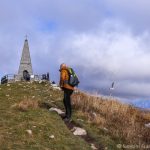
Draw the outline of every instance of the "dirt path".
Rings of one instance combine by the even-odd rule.
[[[95,140],[96,139],[93,139],[88,133],[85,135],[78,136],[83,139],[84,139],[86,143],[90,145],[93,150],[104,150],[104,147],[102,145],[98,145]],[[80,124],[77,124],[77,123],[73,121],[67,122],[63,120],[64,115],[62,114],[58,114],[62,119],[66,125],[68,129],[72,132],[72,130],[75,126],[76,127],[82,128]],[[47,103],[42,103],[40,106],[41,108],[48,109],[48,110],[52,107]],[[61,108],[60,110],[62,111]]]
[[[88,144],[92,147],[91,148],[93,147],[93,150],[104,150],[104,147],[100,145],[99,145],[94,141],[96,140],[91,137],[90,136],[87,132],[87,135],[83,135],[79,136],[81,138],[85,140],[87,144]],[[70,131],[72,132],[72,130],[74,127],[78,127],[82,128],[80,125],[73,121],[69,122],[67,122],[63,120],[63,116],[61,114],[60,116]]]

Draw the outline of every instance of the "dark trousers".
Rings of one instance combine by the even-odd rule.
[[[70,119],[72,114],[71,100],[71,96],[73,92],[73,90],[66,89],[62,89],[64,90],[64,99],[63,100],[66,112],[66,117]]]

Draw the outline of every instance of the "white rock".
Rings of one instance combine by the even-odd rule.
[[[92,113],[94,117],[97,117],[97,114],[94,112]]]
[[[103,129],[106,131],[108,131],[108,129],[104,127]]]
[[[55,90],[61,90],[61,88],[56,84],[51,84],[52,88]]]
[[[84,121],[83,119],[77,119],[77,121],[85,122]]]
[[[146,124],[145,123],[145,127],[150,128],[150,123]]]
[[[87,134],[86,130],[78,127],[74,127],[72,130],[74,135],[79,135],[79,136],[83,135],[87,135]]]
[[[44,81],[40,80],[39,83],[40,84]]]
[[[53,135],[49,136],[49,138],[54,139],[55,137],[56,136]]]
[[[97,149],[94,144],[91,144],[91,146],[92,150],[97,150]]]
[[[61,88],[59,87],[53,87],[54,90],[61,90]]]
[[[6,97],[9,97],[11,95],[6,95]]]
[[[7,84],[8,88],[10,85],[11,84]]]
[[[58,87],[58,85],[56,84],[51,84],[52,87]]]
[[[32,135],[32,130],[26,130],[26,132],[30,135]]]
[[[60,115],[65,113],[60,109],[52,107],[52,108],[49,109],[49,111],[54,111],[58,113]]]
[[[16,103],[12,105],[11,108],[15,108],[17,105],[17,103]]]

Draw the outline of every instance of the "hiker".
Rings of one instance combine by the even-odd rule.
[[[74,90],[74,87],[68,84],[69,78],[69,74],[67,65],[63,63],[63,64],[60,65],[60,71],[59,69],[60,73],[60,86],[61,88],[64,92],[64,96],[63,103],[64,101],[65,110],[66,112],[64,117],[62,118],[66,121],[71,121],[72,110],[71,103],[71,96]]]

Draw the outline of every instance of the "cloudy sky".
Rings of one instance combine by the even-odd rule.
[[[25,36],[27,33],[30,49],[34,73],[39,74],[50,72],[51,80],[58,82],[59,74],[58,70],[61,63],[64,62],[75,68],[81,82],[79,87],[84,90],[95,91],[104,95],[109,95],[109,88],[112,82],[115,81],[115,88],[114,95],[123,99],[134,101],[144,100],[145,102],[149,102],[150,98],[150,18],[150,0],[76,0],[12,0],[0,0],[0,57],[0,76],[17,73]]]

